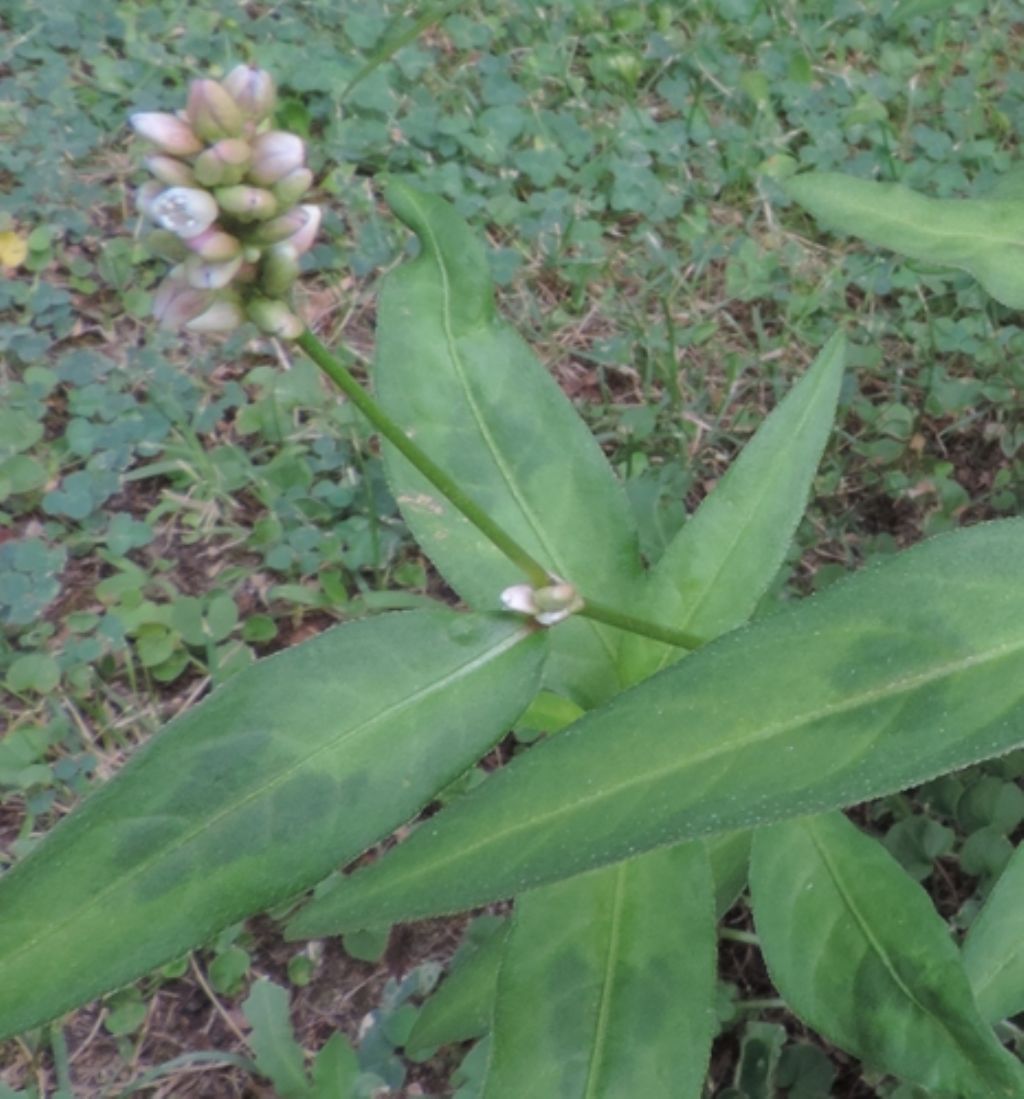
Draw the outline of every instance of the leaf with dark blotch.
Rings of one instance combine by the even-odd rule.
[[[904,788],[1024,744],[1024,520],[1004,520],[936,537],[902,554],[883,559],[819,594],[711,643],[516,759],[434,818],[373,866],[344,879],[295,919],[291,931],[308,934],[457,910],[501,898],[681,839],[738,829],[851,804]]]
[[[933,1091],[973,1099],[1016,1099],[1024,1093],[1024,1068],[1004,1050],[978,1012],[964,968],[947,927],[924,892],[878,841],[864,834],[839,813],[786,821],[755,833],[750,874],[755,923],[772,980],[791,1008],[826,1038],[874,1066]]]
[[[484,753],[503,733],[536,692],[545,639],[509,616],[460,615],[446,611],[419,611],[348,623],[242,671],[204,702],[158,733],[123,770],[55,828],[31,854],[0,880],[0,1034],[16,1033],[132,979],[200,944],[222,928],[309,887],[401,824]]]

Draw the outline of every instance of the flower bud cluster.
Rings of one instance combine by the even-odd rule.
[[[204,332],[233,330],[248,318],[266,332],[293,339],[302,333],[305,325],[291,309],[290,297],[299,269],[299,257],[313,245],[322,215],[318,206],[300,203],[313,181],[305,162],[305,145],[297,135],[271,128],[276,93],[270,75],[256,68],[240,64],[221,81],[202,79],[191,82],[185,110],[179,113],[143,112],[130,116],[134,131],[156,148],[145,162],[153,178],[138,190],[140,212],[155,226],[146,239],[152,251],[175,265],[154,296],[154,312],[162,327]]]

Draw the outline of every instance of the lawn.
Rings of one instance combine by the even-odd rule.
[[[272,72],[280,87],[277,124],[306,137],[324,229],[303,263],[303,313],[326,344],[345,343],[360,369],[372,360],[379,280],[409,254],[409,235],[380,202],[379,177],[395,174],[449,200],[486,241],[501,312],[521,332],[593,429],[628,492],[647,561],[653,562],[839,325],[850,347],[837,422],[790,553],[756,616],[826,588],[846,572],[949,529],[1020,514],[1024,498],[1024,325],[962,272],[926,266],[824,231],[786,197],[781,181],[796,168],[896,181],[935,197],[981,196],[1018,161],[1024,85],[1018,58],[1024,5],[936,0],[680,3],[490,0],[442,4],[309,0],[287,3],[0,2],[0,862],[6,870],[155,731],[258,658],[290,647],[341,621],[455,599],[411,537],[388,488],[374,431],[295,349],[247,327],[220,340],[157,331],[149,312],[165,265],[147,250],[133,193],[145,177],[129,113],[179,108],[187,82],[250,61]],[[281,936],[283,909],[226,929],[203,949],[53,1025],[0,1045],[0,1096],[268,1096],[268,1047],[294,1039],[311,1055],[341,1031],[358,1051],[361,1095],[481,1095],[482,1046],[450,1045],[420,1063],[403,1054],[418,1014],[459,947],[469,921],[464,916],[296,945]],[[854,815],[926,889],[955,936],[964,933],[1024,834],[1024,751],[860,807]],[[831,1048],[782,1006],[764,967],[742,895],[721,922],[718,1024],[706,1094],[744,1099],[914,1099],[926,1095]],[[520,729],[460,782],[467,789],[526,745]],[[501,905],[470,926],[472,942],[491,943]],[[1024,1033],[1006,1023],[999,1036],[1024,1052]]]

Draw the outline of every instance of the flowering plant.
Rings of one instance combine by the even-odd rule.
[[[716,920],[748,884],[761,947],[782,997],[833,1043],[931,1092],[987,1099],[1024,1096],[1024,1071],[992,1028],[1024,1006],[1020,853],[960,952],[925,894],[880,845],[838,811],[1024,744],[1024,521],[1007,520],[937,537],[771,615],[749,622],[786,556],[834,416],[843,368],[843,337],[832,337],[654,566],[645,568],[623,489],[571,403],[495,310],[483,246],[447,203],[394,180],[383,191],[390,208],[419,238],[420,254],[390,275],[381,297],[373,397],[299,320],[287,297],[320,215],[298,201],[310,183],[300,143],[270,128],[271,84],[262,72],[238,68],[222,83],[195,83],[185,115],[135,115],[135,129],[159,147],[141,203],[177,266],[156,299],[161,323],[210,330],[248,318],[307,353],[380,431],[390,482],[410,529],[468,610],[422,609],[346,623],[242,672],[163,731],[0,881],[0,1033],[16,1033],[147,972],[254,912],[289,903],[288,936],[321,936],[517,898],[506,932],[477,957],[471,1023],[423,1028],[409,1040],[417,1049],[491,1033],[485,1096],[701,1096],[712,1038]],[[421,824],[389,853],[349,876],[331,874],[413,819],[514,725],[550,735]]]
[[[192,82],[185,110],[179,115],[160,112],[139,112],[130,117],[134,130],[157,149],[145,161],[154,178],[140,188],[138,199],[142,214],[158,226],[146,237],[153,251],[177,264],[155,294],[154,313],[163,327],[201,332],[229,331],[249,318],[268,334],[295,339],[305,328],[288,304],[299,269],[299,257],[312,246],[320,223],[319,206],[299,203],[314,181],[305,164],[305,144],[294,134],[270,128],[276,94],[269,73],[241,64],[221,82],[205,78]]]

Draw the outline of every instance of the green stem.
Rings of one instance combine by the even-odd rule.
[[[551,583],[550,573],[464,492],[447,473],[419,448],[356,380],[342,362],[323,346],[308,329],[296,340],[306,353],[338,386],[379,432],[406,457],[445,498],[512,562],[522,570],[534,587],[543,587]]]
[[[534,588],[546,587],[557,579],[462,490],[456,482],[422,450],[367,392],[338,357],[324,347],[308,328],[296,341],[315,364],[330,377],[381,435],[391,443],[431,484],[509,560],[521,569]],[[693,635],[675,631],[612,609],[584,597],[584,606],[578,613],[587,618],[677,647],[692,650],[703,642]]]
[[[626,631],[638,634],[682,649],[693,650],[703,645],[703,640],[694,635],[664,627],[644,619],[640,619],[595,602],[584,596],[584,606],[577,614]]]

